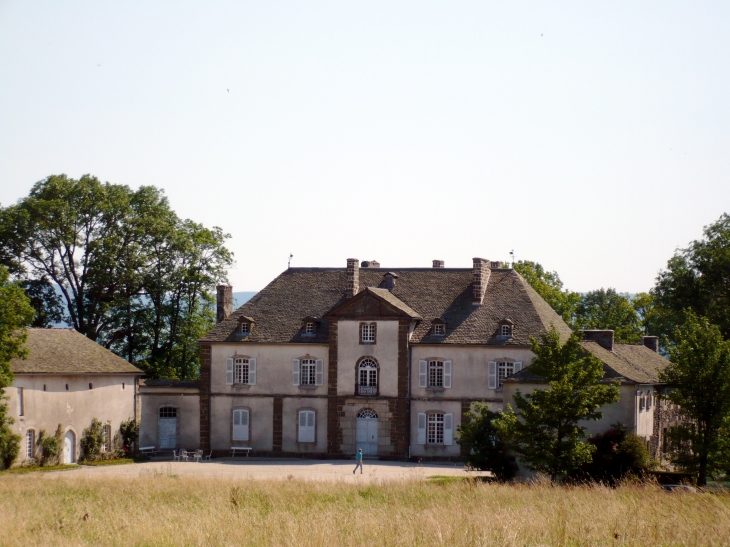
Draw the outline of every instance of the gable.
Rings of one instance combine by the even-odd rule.
[[[405,317],[410,318],[413,316],[384,299],[370,290],[366,289],[348,300],[327,314],[328,317],[349,318],[398,318]]]

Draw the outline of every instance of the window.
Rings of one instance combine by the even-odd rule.
[[[639,398],[639,411],[643,411],[645,408],[645,403],[646,397],[642,395],[640,395]]]
[[[301,359],[301,381],[300,385],[316,385],[316,361],[313,359]]]
[[[89,385],[89,390],[92,390],[93,388],[93,387],[92,383],[87,384]]]
[[[103,452],[111,452],[111,426],[107,424],[103,428]]]
[[[240,334],[245,335],[251,334],[250,333],[250,324],[246,322],[244,322],[240,324]]]
[[[237,441],[249,441],[249,410],[245,409],[235,409],[233,412],[233,416],[232,423],[233,421],[232,440]]]
[[[298,442],[307,443],[311,443],[315,442],[315,412],[311,410],[303,410],[299,411],[298,430]]]
[[[35,430],[29,429],[26,433],[26,458],[34,458],[35,450]]]
[[[292,359],[293,384],[296,386],[323,386],[323,359],[318,359],[307,356],[300,359]]]
[[[443,387],[443,361],[429,361],[428,368],[428,387]]]
[[[501,336],[503,336],[508,337],[512,335],[512,326],[507,324],[503,324],[501,327],[501,333],[500,331]]]
[[[256,385],[256,359],[249,357],[226,358],[226,385]]]
[[[361,343],[366,343],[368,344],[376,342],[376,323],[362,323],[361,326]]]
[[[24,413],[24,389],[22,388],[18,388],[18,415],[23,417]]]
[[[65,388],[67,392],[69,389],[69,384],[65,384]]]
[[[418,414],[418,444],[425,445],[444,445],[448,446],[453,445],[453,414],[436,411],[435,412],[421,413]]]
[[[170,406],[164,406],[159,408],[159,418],[177,418],[177,408]]]
[[[314,334],[315,332],[315,324],[312,322],[308,322],[305,324],[305,328],[304,330],[305,334]]]
[[[249,360],[242,358],[236,358],[234,366],[234,384],[249,384]]]
[[[378,363],[373,359],[368,357],[361,360],[358,366],[358,395],[362,395],[366,396],[373,395],[377,395],[378,379]]]
[[[441,336],[445,335],[445,325],[443,324],[434,324],[433,327],[433,334],[436,336]]]
[[[522,362],[516,361],[488,361],[488,385],[489,389],[503,389],[503,381],[508,377],[522,370]]]
[[[451,379],[452,375],[452,360],[431,359],[433,360],[419,360],[419,387],[440,389],[452,387]]]
[[[43,384],[43,390],[45,393],[46,389],[46,384]]]

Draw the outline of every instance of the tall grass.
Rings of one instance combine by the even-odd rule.
[[[412,481],[364,486],[327,482],[230,480],[181,477],[161,474],[131,479],[17,475],[0,477],[0,545],[234,545],[351,546],[366,545],[405,546],[434,545],[477,546],[716,545],[730,545],[730,496],[726,494],[665,493],[656,486],[629,485],[614,489],[602,487],[556,487],[546,484],[508,486],[483,483],[435,483]]]

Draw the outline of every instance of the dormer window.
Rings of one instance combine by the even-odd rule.
[[[315,324],[312,322],[308,322],[305,324],[304,333],[307,334],[314,334],[315,332]]]
[[[512,326],[507,324],[503,324],[501,327],[501,336],[505,336],[506,337],[511,336],[512,332]]]
[[[507,318],[506,318],[499,322],[497,334],[500,338],[513,338],[514,325],[513,321]]]
[[[320,320],[319,318],[311,316],[307,316],[301,319],[301,336],[305,338],[311,338],[315,337],[319,326]]]
[[[239,336],[243,337],[248,336],[252,333],[252,329],[254,321],[251,317],[240,317],[238,321],[239,323],[237,332]]]
[[[445,325],[443,324],[434,324],[433,329],[433,334],[436,336],[443,336],[445,333]]]

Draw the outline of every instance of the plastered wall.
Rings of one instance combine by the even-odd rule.
[[[379,365],[379,395],[397,397],[398,353],[398,321],[394,320],[380,321],[365,321],[369,323],[373,322],[377,324],[376,344],[360,344],[360,327],[361,321],[339,320],[338,325],[338,346],[337,351],[338,379],[337,386],[338,394],[347,396],[355,394],[357,363],[364,356],[374,357]]]
[[[140,396],[141,411],[140,446],[154,446],[159,447],[158,434],[158,427],[159,407],[168,405],[177,407],[177,447],[189,450],[195,450],[199,448],[200,436],[200,412],[199,395],[195,393],[182,394],[178,392],[166,393],[160,393],[148,392],[142,387]]]
[[[211,403],[211,446],[213,450],[230,450],[230,446],[250,446],[256,451],[271,451],[273,447],[273,397],[247,397],[243,396],[225,397],[213,397]],[[249,442],[232,440],[232,411],[237,408],[246,408],[250,411]]]

